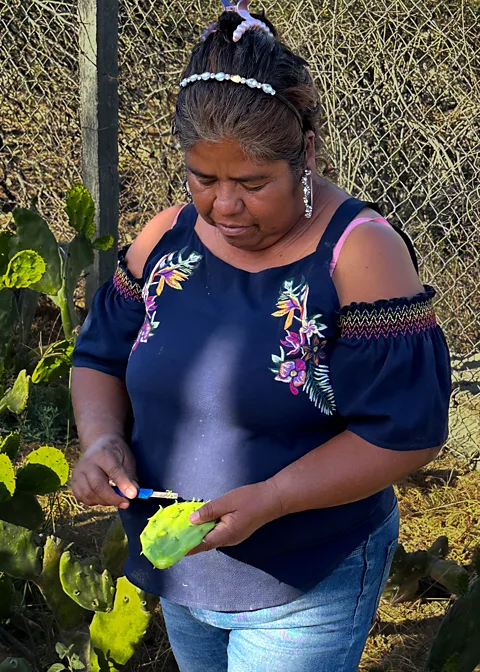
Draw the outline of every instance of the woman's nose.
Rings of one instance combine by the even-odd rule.
[[[235,184],[218,184],[216,190],[213,206],[213,210],[219,215],[226,217],[241,214],[244,206],[243,202]]]

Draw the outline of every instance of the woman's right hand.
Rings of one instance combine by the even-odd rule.
[[[111,480],[130,499],[136,498],[137,490],[134,456],[124,439],[117,435],[103,435],[95,440],[87,449],[73,470],[70,483],[74,495],[78,501],[89,506],[99,505],[104,506],[114,506],[124,509],[129,506],[128,500],[116,494],[109,483]]]

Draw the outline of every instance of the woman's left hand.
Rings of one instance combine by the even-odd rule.
[[[258,529],[267,523],[283,515],[280,499],[273,485],[268,480],[232,490],[219,498],[208,502],[190,516],[190,522],[197,524],[221,519],[212,531],[207,534],[201,544],[190,551],[187,555],[192,555],[224,546],[234,546],[245,540]]]

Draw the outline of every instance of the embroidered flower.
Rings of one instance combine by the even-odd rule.
[[[281,340],[280,355],[272,355],[272,361],[274,365],[270,370],[275,374],[275,380],[288,383],[292,394],[298,395],[299,389],[303,389],[315,406],[327,415],[332,415],[336,407],[335,400],[329,377],[329,370],[327,365],[319,363],[326,357],[324,349],[326,345],[326,340],[322,340],[326,326],[321,320],[321,313],[308,316],[307,301],[309,293],[309,287],[303,278],[299,285],[294,286],[294,279],[284,281],[283,287],[276,305],[277,310],[271,314],[275,317],[286,317],[285,325],[286,335],[285,339]],[[289,330],[294,321],[299,323],[299,332]],[[290,348],[286,352],[283,346]]]
[[[138,347],[139,343],[146,343],[150,334],[152,327],[151,323],[147,317],[144,322],[138,334],[132,349],[133,352]]]
[[[280,365],[278,374],[274,379],[281,382],[289,383],[291,392],[295,395],[298,395],[298,388],[301,388],[305,384],[306,378],[306,364],[302,359],[298,359],[284,362]]]
[[[320,342],[319,338],[315,335],[312,340],[310,344],[305,345],[303,348],[303,352],[304,360],[307,361],[311,360],[315,366],[319,365],[321,359],[325,359],[325,355],[324,348],[326,341],[324,340]]]
[[[291,332],[287,330],[287,335],[286,339],[281,341],[281,344],[287,347],[291,348],[287,353],[288,356],[297,355],[301,350],[301,346],[305,344],[305,339],[303,333]]]
[[[156,307],[155,298],[154,296],[145,296],[144,301],[147,315],[149,315],[153,312],[154,312]]]
[[[288,298],[284,299],[280,299],[277,303],[277,311],[272,314],[275,317],[280,317],[287,316],[284,327],[287,331],[292,324],[296,310],[301,311],[301,305],[297,297],[293,296],[289,296]]]

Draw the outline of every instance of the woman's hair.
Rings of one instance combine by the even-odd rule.
[[[287,160],[295,176],[300,176],[305,168],[305,133],[310,130],[314,132],[318,146],[318,133],[319,99],[305,61],[276,39],[259,30],[246,31],[238,42],[233,41],[233,33],[243,19],[234,12],[224,12],[218,20],[216,32],[211,33],[206,40],[194,48],[183,78],[206,72],[215,73],[222,72],[256,80],[272,86],[277,95],[269,95],[258,89],[252,89],[247,86],[213,80],[197,81],[181,89],[177,100],[174,129],[185,152],[199,141],[214,142],[227,137],[238,142],[246,155],[254,161]],[[264,15],[252,15],[263,21],[275,37],[276,31]]]

